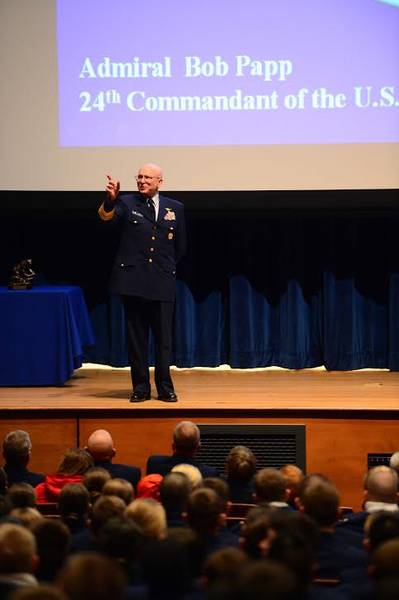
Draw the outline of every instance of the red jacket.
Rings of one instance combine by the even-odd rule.
[[[46,475],[44,482],[37,485],[35,489],[38,503],[58,502],[61,491],[65,485],[73,483],[82,483],[83,475],[73,475],[55,474],[53,475]]]

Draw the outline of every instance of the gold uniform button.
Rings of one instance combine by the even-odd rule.
[[[152,236],[151,239],[152,240],[154,241],[156,238],[155,236]]]
[[[153,252],[154,250],[153,246],[152,248],[151,246],[150,251]]]
[[[152,263],[152,258],[149,258],[149,262]]]

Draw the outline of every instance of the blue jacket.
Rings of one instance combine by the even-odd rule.
[[[158,219],[154,221],[147,205],[146,198],[138,193],[118,196],[114,211],[108,222],[120,227],[120,241],[111,277],[110,288],[112,293],[122,295],[132,295],[159,301],[173,301],[175,297],[176,279],[176,265],[185,252],[186,242],[185,222],[183,205],[179,202],[160,195]],[[106,212],[114,208],[112,204],[107,201],[103,205]],[[102,220],[104,215],[100,209],[99,213]]]

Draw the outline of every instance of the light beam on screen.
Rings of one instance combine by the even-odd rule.
[[[110,28],[109,0],[58,0],[57,9],[60,146],[179,146],[390,143],[399,141],[399,13],[393,12],[385,4],[399,5],[399,0],[370,1],[360,0],[309,0],[302,4],[294,0],[280,1],[249,0],[243,5],[226,0],[202,0],[200,10],[189,3],[183,7],[180,0],[137,2],[130,0],[116,0],[114,14],[118,15],[118,32],[111,29],[110,35],[102,34]],[[141,23],[151,24],[151,41],[148,45],[148,28],[137,26],[137,14]]]
[[[392,6],[399,7],[399,0],[379,0],[377,1],[381,2],[392,5]]]

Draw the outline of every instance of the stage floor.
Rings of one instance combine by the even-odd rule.
[[[385,370],[364,370],[349,372],[328,372],[322,368],[298,370],[290,370],[275,368],[244,370],[225,368],[208,369],[204,368],[184,369],[172,368],[172,374],[179,399],[178,403],[164,403],[154,399],[138,404],[130,404],[128,400],[131,392],[130,374],[128,369],[118,369],[89,364],[76,371],[73,377],[63,386],[0,388],[0,407],[2,411],[29,410],[125,410],[135,411],[160,410],[198,411],[211,412],[217,410],[242,411],[335,411],[395,411],[399,409],[399,373]]]

